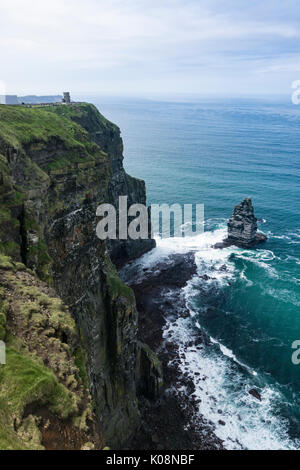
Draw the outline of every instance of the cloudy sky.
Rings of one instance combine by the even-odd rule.
[[[8,93],[60,93],[66,89],[75,92],[140,95],[152,93],[214,93],[228,94],[289,93],[292,81],[300,79],[300,17],[299,0],[62,0],[0,0],[0,80],[5,81]]]

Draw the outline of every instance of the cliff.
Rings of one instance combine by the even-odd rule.
[[[60,115],[68,116],[69,119],[83,127],[88,133],[90,140],[95,143],[108,155],[110,162],[110,176],[108,184],[107,198],[106,202],[111,202],[117,209],[119,196],[128,196],[128,207],[134,203],[138,203],[146,205],[146,190],[144,181],[130,176],[125,171],[123,165],[123,142],[120,135],[120,129],[114,124],[105,119],[97,110],[93,105],[81,103],[80,105],[73,105],[70,107],[56,106],[50,109]],[[137,258],[151,249],[155,246],[155,242],[149,236],[149,240],[136,240],[135,242],[124,240],[111,240],[106,243],[108,247],[111,259],[117,267],[120,267],[130,259]]]
[[[103,117],[93,105],[82,103],[69,106],[63,105],[44,108],[0,107],[0,252],[7,257],[6,262],[13,265],[10,286],[17,273],[13,263],[21,262],[38,283],[42,280],[55,289],[54,295],[61,298],[76,322],[76,332],[82,360],[81,369],[87,371],[88,385],[92,396],[94,417],[90,420],[101,426],[104,441],[107,446],[120,447],[133,435],[140,425],[140,420],[136,389],[142,389],[141,378],[157,393],[161,381],[158,362],[137,340],[137,312],[133,293],[119,278],[111,260],[120,265],[154,247],[154,240],[106,243],[96,238],[96,207],[103,202],[115,203],[120,195],[128,195],[128,204],[146,202],[144,182],[133,178],[126,174],[123,167],[123,147],[119,129]],[[9,308],[5,315],[7,328],[4,334],[6,343],[9,336],[18,342],[21,333],[13,321],[14,316]],[[33,351],[36,358],[60,380],[59,373],[47,358],[42,357],[38,347],[34,346]],[[56,338],[70,348],[72,357],[76,359],[76,350],[65,334],[53,332],[49,338]],[[19,413],[20,428],[26,416],[25,409],[37,400],[29,398]],[[150,377],[140,372],[140,367],[145,368],[145,360]],[[91,439],[95,439],[96,428],[90,426]],[[43,317],[44,313],[38,305],[36,313]],[[38,404],[46,403],[47,399],[43,397]],[[72,424],[77,416],[72,411]],[[56,413],[55,419],[65,419]],[[32,341],[26,337],[25,346]],[[78,388],[85,388],[79,383]],[[39,329],[43,331],[42,322]]]

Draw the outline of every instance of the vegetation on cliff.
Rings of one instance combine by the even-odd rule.
[[[14,258],[25,262],[29,267],[34,267],[40,277],[50,280],[51,259],[43,236],[44,228],[39,226],[40,221],[37,217],[37,204],[44,204],[45,208],[50,216],[54,216],[67,210],[65,196],[63,192],[63,177],[69,173],[73,174],[74,189],[85,189],[80,202],[90,196],[99,178],[104,188],[108,185],[109,167],[107,154],[96,144],[90,140],[88,133],[84,128],[67,117],[48,111],[49,108],[24,108],[16,106],[0,106],[0,251],[5,254]],[[64,106],[53,107],[58,113],[68,109]],[[30,233],[34,233],[33,238],[37,243],[30,243]],[[101,167],[103,171],[97,174],[97,167]],[[22,230],[24,237],[21,241]],[[49,193],[45,199],[45,192]],[[50,186],[51,191],[47,191]]]
[[[24,265],[15,262],[6,256],[0,255],[0,308],[1,338],[6,343],[6,364],[0,366],[0,449],[43,449],[42,443],[47,446],[47,430],[54,426],[53,417],[68,422],[70,428],[74,428],[74,435],[80,436],[82,445],[89,440],[93,421],[93,414],[91,409],[89,391],[83,381],[80,370],[76,363],[76,355],[81,354],[81,348],[74,321],[67,308],[42,281],[38,280]],[[51,431],[57,434],[57,439],[63,438],[56,428]],[[74,449],[79,441],[74,441]]]
[[[80,162],[90,161],[103,157],[104,153],[89,138],[88,132],[80,125],[75,123],[75,119],[70,119],[71,115],[77,116],[75,107],[70,108],[73,113],[67,112],[67,107],[60,106],[56,106],[52,108],[24,108],[12,106],[0,106],[0,138],[8,145],[17,150],[31,153],[35,153],[43,150],[44,145],[50,142],[55,142],[58,146],[58,158],[54,154],[44,169],[48,169],[52,170],[64,168]],[[56,112],[51,112],[51,109],[56,110]]]

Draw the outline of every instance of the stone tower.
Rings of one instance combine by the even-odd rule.
[[[70,104],[71,102],[70,93],[68,92],[64,92],[63,95],[63,103]]]

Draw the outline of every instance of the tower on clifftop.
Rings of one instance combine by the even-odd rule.
[[[62,102],[66,104],[70,104],[71,102],[70,94],[69,92],[65,92],[64,91],[63,96]]]

